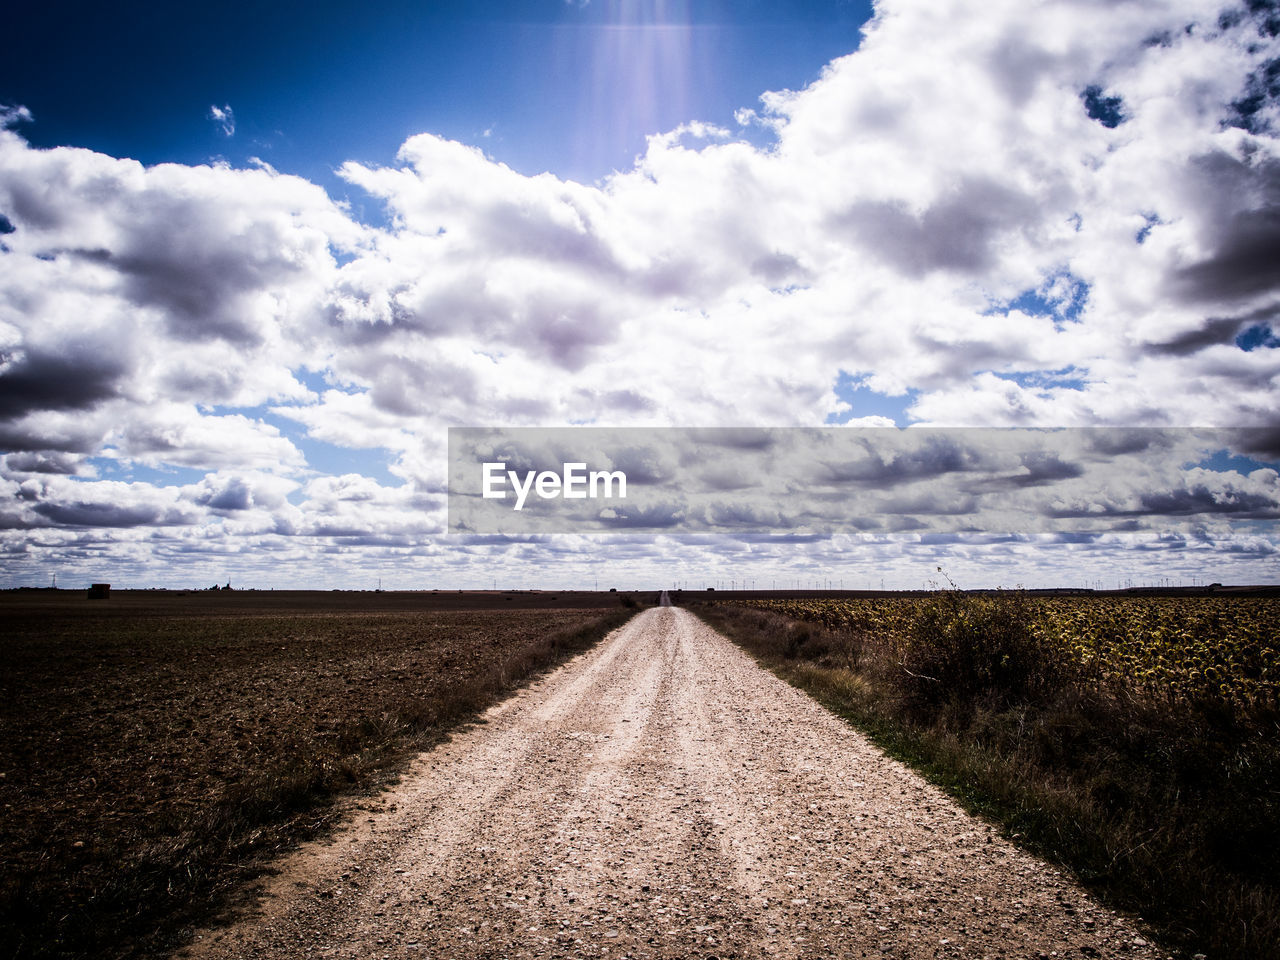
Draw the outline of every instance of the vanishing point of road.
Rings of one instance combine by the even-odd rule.
[[[1092,899],[1067,876],[1016,848],[831,714],[760,667],[747,655],[684,609],[662,606],[644,611],[595,647],[485,714],[484,720],[417,759],[401,782],[330,840],[308,845],[282,862],[256,912],[227,928],[207,931],[179,957],[292,958],[884,958],[1165,957],[1129,923]]]

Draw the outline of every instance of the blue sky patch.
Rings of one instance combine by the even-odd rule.
[[[317,473],[335,476],[356,473],[372,478],[384,486],[400,486],[403,481],[388,470],[393,455],[383,447],[351,448],[338,446],[310,436],[305,425],[277,412],[266,404],[252,407],[214,407],[209,411],[214,415],[223,416],[236,414],[276,427],[282,435],[301,451],[306,460],[308,469]],[[323,374],[299,369],[293,374],[311,389],[318,392],[334,388],[324,381]]]
[[[1245,352],[1250,352],[1259,348],[1273,348],[1280,347],[1280,339],[1275,333],[1269,324],[1258,324],[1248,328],[1240,333],[1235,339],[1236,345]]]
[[[259,158],[282,172],[305,176],[339,198],[351,190],[334,172],[345,160],[389,166],[406,138],[425,131],[473,145],[528,176],[546,171],[588,183],[630,166],[649,135],[695,119],[736,130],[735,110],[757,108],[761,91],[802,88],[817,79],[824,64],[855,49],[872,10],[868,0],[714,3],[619,2],[567,3],[562,0],[495,0],[486,4],[400,0],[354,5],[325,0],[299,6],[238,4],[105,7],[72,0],[70,4],[20,4],[7,14],[8,33],[25,38],[6,52],[0,103],[19,103],[32,111],[25,135],[41,147],[70,143],[147,163],[204,163],[218,157],[239,168]],[[753,142],[772,138],[768,129],[756,127],[742,133]],[[234,116],[234,125],[210,117],[213,106]]]
[[[1237,471],[1244,476],[1255,470],[1267,468],[1280,470],[1280,460],[1274,461],[1265,461],[1246,456],[1234,454],[1224,448],[1211,456],[1197,463],[1196,466],[1217,472]]]
[[[309,468],[321,474],[337,476],[345,474],[356,473],[373,479],[383,486],[393,487],[400,486],[403,481],[389,472],[391,456],[384,448],[362,449],[351,449],[334,445],[308,436],[299,425],[283,418],[268,415],[263,419],[279,427],[291,442],[302,451]]]
[[[838,398],[851,406],[851,410],[828,415],[824,423],[833,425],[846,423],[851,420],[871,416],[880,416],[893,420],[898,427],[906,427],[912,420],[907,411],[921,393],[915,388],[900,396],[891,396],[877,392],[863,385],[852,375],[842,371],[833,388]]]
[[[1068,272],[1062,272],[1049,277],[1038,287],[1024,291],[1008,301],[992,305],[985,313],[989,315],[1004,314],[1016,310],[1028,315],[1054,317],[1056,327],[1063,322],[1076,322],[1088,301],[1090,288],[1088,284]]]
[[[97,469],[98,479],[107,481],[132,482],[145,483],[162,487],[188,485],[200,482],[210,470],[191,468],[166,464],[156,467],[148,466],[136,460],[119,460],[109,457],[94,457],[89,459],[89,463]]]
[[[1125,121],[1122,98],[1118,96],[1105,96],[1102,86],[1090,85],[1082,92],[1081,97],[1088,116],[1108,128],[1115,128]]]
[[[1144,214],[1145,225],[1135,234],[1135,241],[1140,245],[1145,243],[1154,227],[1162,222],[1157,214]]]
[[[1007,372],[991,371],[996,377],[1015,383],[1024,388],[1035,389],[1062,388],[1060,389],[1084,390],[1086,382],[1082,377],[1083,372],[1071,365],[1060,369],[1046,371],[1040,370]]]

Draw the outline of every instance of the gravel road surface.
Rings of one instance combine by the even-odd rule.
[[[485,721],[417,759],[406,777],[330,841],[306,846],[281,864],[256,912],[230,927],[206,932],[180,957],[496,958],[983,957],[1158,957],[1167,955],[1059,872],[1017,849],[801,693],[787,686],[685,610],[663,606],[645,611],[593,649],[485,714]]]

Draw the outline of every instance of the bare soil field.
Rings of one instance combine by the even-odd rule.
[[[750,657],[684,609],[664,607],[645,611],[596,647],[486,713],[483,722],[416,760],[400,784],[334,838],[308,845],[282,862],[258,906],[233,927],[206,930],[179,958],[510,958],[1017,957],[1166,957],[1130,923],[1097,903],[1066,876],[1015,847],[810,699],[760,668]]]
[[[445,730],[502,696],[539,669],[584,649],[631,613],[616,594],[456,593],[115,592],[109,601],[87,601],[83,592],[15,591],[0,593],[0,805],[0,956],[116,956],[154,947],[216,896],[251,875],[256,861],[323,827],[332,816],[331,799],[347,789],[373,786],[409,754],[439,740]]]

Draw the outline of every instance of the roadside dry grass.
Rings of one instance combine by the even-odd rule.
[[[906,645],[856,630],[832,630],[769,612],[726,604],[693,604],[692,609],[776,672],[858,726],[893,756],[908,762],[974,810],[1002,823],[1007,833],[1042,856],[1069,868],[1112,905],[1136,913],[1155,926],[1163,942],[1218,960],[1261,960],[1280,956],[1280,718],[1273,708],[1223,709],[1222,704],[1167,701],[1100,688],[1027,630],[1026,600],[1015,593],[982,597],[946,591],[929,603],[911,625]]]
[[[131,956],[161,951],[258,871],[270,856],[325,828],[334,817],[334,799],[386,784],[407,757],[440,739],[537,673],[588,647],[633,615],[638,603],[627,595],[522,593],[432,594],[315,593],[117,594],[107,602],[88,602],[82,593],[0,593],[4,635],[0,674],[0,955],[11,957]]]

